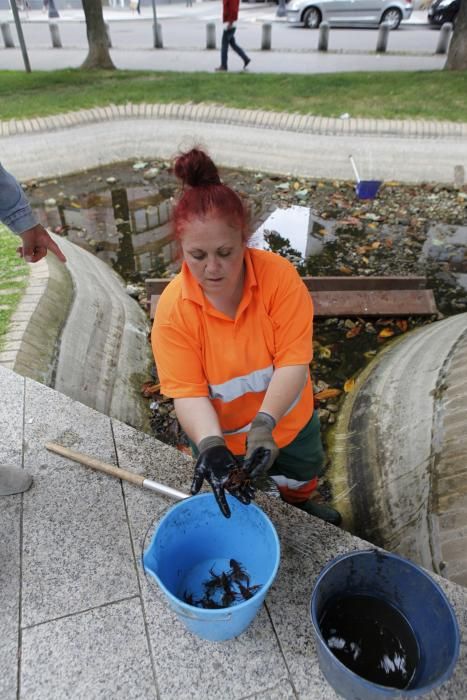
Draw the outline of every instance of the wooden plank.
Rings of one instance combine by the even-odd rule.
[[[160,298],[160,294],[158,295],[152,295],[150,299],[150,317],[151,321],[154,319],[156,307],[158,302]]]
[[[170,279],[160,278],[150,278],[145,280],[145,284],[147,293],[147,297],[149,300],[152,295],[156,294],[160,295],[170,281]]]
[[[426,278],[421,276],[406,277],[348,276],[331,276],[327,277],[302,277],[305,284],[310,291],[344,291],[348,290],[357,291],[373,290],[422,289],[426,288]]]
[[[338,317],[367,316],[386,317],[391,316],[400,317],[412,315],[432,315],[437,313],[436,303],[432,290],[372,290],[368,291],[337,291],[313,292],[312,296],[314,304],[315,317]],[[161,295],[152,295],[150,305],[150,317],[153,321],[156,306]]]
[[[400,317],[412,315],[430,315],[438,313],[433,290],[424,290],[394,290],[354,291],[337,291],[313,292],[312,295],[316,317],[334,317],[369,316],[386,317],[391,316]]]
[[[348,277],[344,276],[314,277],[307,276],[302,278],[305,284],[310,291],[340,291],[353,290],[358,291],[362,290],[417,289],[424,289],[426,286],[426,278],[422,276],[398,277],[384,277],[352,276]],[[161,294],[170,281],[169,279],[160,278],[146,279],[147,298],[149,299],[154,294]]]

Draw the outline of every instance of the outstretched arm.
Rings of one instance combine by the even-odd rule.
[[[21,187],[14,177],[3,168],[0,163],[0,220],[22,238],[22,244],[18,249],[19,254],[29,262],[36,262],[43,258],[49,250],[55,254],[60,261],[65,262],[66,258],[43,226],[38,224],[30,205]]]

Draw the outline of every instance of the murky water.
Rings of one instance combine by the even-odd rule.
[[[110,265],[128,281],[136,280],[148,273],[158,276],[177,256],[176,246],[170,239],[169,219],[175,187],[173,180],[166,171],[152,168],[145,169],[149,178],[145,183],[144,176],[121,164],[40,183],[28,192],[28,196],[42,224],[62,235],[66,235],[69,240],[86,249]]]
[[[331,602],[325,610],[319,623],[322,634],[328,647],[337,658],[354,673],[376,684],[401,689],[409,687],[419,663],[419,651],[418,644],[410,626],[404,617],[391,605],[380,599],[364,595],[351,595]]]
[[[467,226],[452,226],[440,224],[436,224],[429,228],[422,252],[423,256],[436,262],[446,270],[454,274],[458,282],[463,288],[467,290]]]
[[[143,281],[146,276],[161,276],[168,266],[178,259],[177,245],[170,240],[169,219],[176,183],[167,163],[141,161],[136,163],[118,163],[60,178],[34,183],[27,194],[42,223],[93,253],[116,269],[128,281]],[[275,231],[290,241],[290,248],[299,252],[302,259],[309,258],[303,272],[310,274],[339,274],[337,258],[345,263],[348,232],[343,236],[336,219],[320,217],[306,201],[285,208],[282,202],[277,209],[273,201],[277,178],[263,179],[261,186],[252,184],[254,176],[235,171],[228,171],[228,181],[239,191],[243,190],[252,206],[253,222],[256,233],[253,240],[262,238],[265,231]],[[394,267],[394,250],[412,243],[406,235],[406,227],[389,225],[381,221],[377,227],[380,242],[378,272],[372,272],[363,265],[357,274],[423,274],[423,265],[435,267],[437,275],[441,271],[441,283],[456,284],[467,291],[467,226],[455,226],[439,223],[429,226],[420,256],[420,270]],[[351,235],[364,243],[367,233],[362,229]],[[448,307],[442,309],[445,313],[462,311],[458,303],[452,310]],[[391,251],[385,248],[388,241],[393,245]],[[268,183],[271,195],[264,196]],[[337,270],[331,270],[334,260]],[[386,259],[380,255],[385,249]]]

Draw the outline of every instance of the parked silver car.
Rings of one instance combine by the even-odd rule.
[[[373,24],[377,25],[384,21],[390,24],[391,29],[397,29],[403,19],[408,20],[413,12],[412,0],[290,0],[287,6],[287,21],[291,24],[301,24],[310,29],[319,27],[322,21],[327,21],[332,26],[348,24],[366,25]]]

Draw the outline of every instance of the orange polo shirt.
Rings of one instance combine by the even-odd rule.
[[[243,294],[234,320],[215,309],[205,296],[200,286],[184,262],[181,271],[166,287],[158,303],[152,331],[152,345],[162,393],[172,398],[209,397],[216,411],[228,447],[235,454],[245,454],[245,440],[251,423],[261,406],[274,369],[286,366],[308,364],[312,358],[312,331],[313,307],[310,294],[292,264],[277,254],[261,250],[246,248],[245,253],[245,277]],[[312,417],[313,401],[311,381],[308,373],[304,387],[274,429],[273,436],[279,447],[287,446]]]

